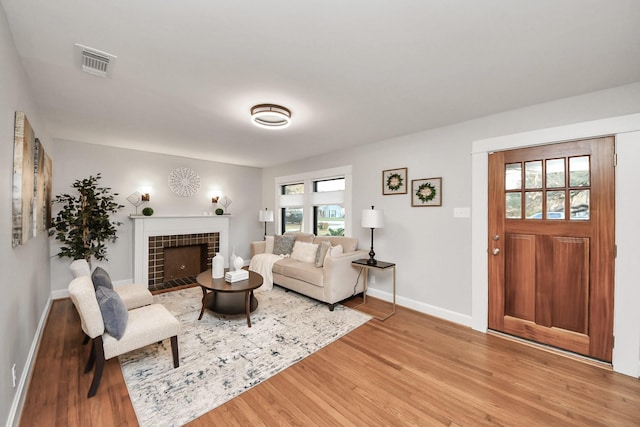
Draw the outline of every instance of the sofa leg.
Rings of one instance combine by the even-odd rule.
[[[179,367],[179,362],[178,345],[177,336],[173,336],[169,339],[171,340],[171,345],[173,357],[173,361],[174,367],[175,368]]]
[[[96,395],[97,390],[100,383],[105,363],[104,351],[103,346],[102,337],[98,335],[93,341],[93,346],[95,350],[96,366],[93,379],[88,393],[88,399]]]
[[[328,304],[329,309],[332,313],[333,312],[336,304],[334,303],[330,304]]]

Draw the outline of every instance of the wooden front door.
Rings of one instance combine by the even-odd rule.
[[[614,235],[614,137],[604,137],[586,140],[492,153],[489,158],[489,328],[605,361],[611,361],[613,342],[613,312],[615,244]]]

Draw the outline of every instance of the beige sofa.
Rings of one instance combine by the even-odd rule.
[[[368,250],[357,250],[358,241],[354,238],[339,236],[316,236],[306,233],[295,233],[296,242],[312,243],[320,245],[322,241],[328,241],[333,246],[341,245],[344,253],[334,256],[326,256],[322,267],[316,267],[315,263],[304,262],[288,257],[282,259],[274,263],[272,268],[273,278],[273,283],[329,304],[329,309],[333,311],[335,304],[353,295],[363,292],[364,286],[364,279],[359,268],[352,266],[352,261],[368,257]],[[251,242],[251,256],[265,252],[266,241]]]

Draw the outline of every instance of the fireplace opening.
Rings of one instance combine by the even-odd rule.
[[[193,245],[170,248],[165,248],[164,253],[164,269],[163,274],[165,283],[182,279],[189,279],[193,278],[203,271],[207,269],[207,246],[202,243],[197,245]]]
[[[201,272],[211,267],[211,259],[219,249],[219,233],[204,233],[200,234],[157,236],[149,236],[149,279],[148,286],[151,291],[155,291],[196,283],[195,277]]]

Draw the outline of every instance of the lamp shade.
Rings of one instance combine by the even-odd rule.
[[[262,222],[273,222],[274,220],[274,212],[269,210],[264,209],[266,210],[260,210],[259,213],[259,221]]]
[[[362,210],[362,215],[361,226],[365,228],[384,228],[384,219],[382,210],[368,209]]]

